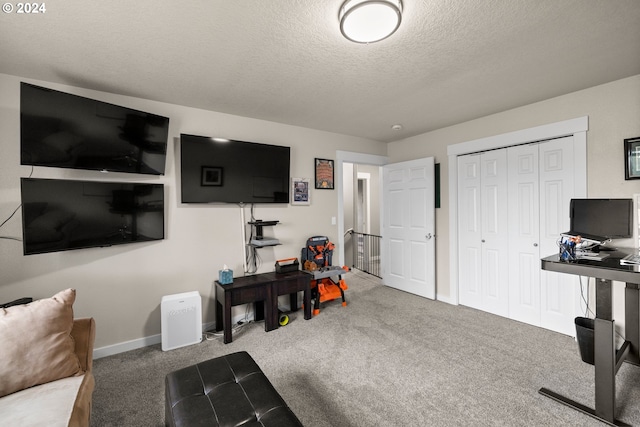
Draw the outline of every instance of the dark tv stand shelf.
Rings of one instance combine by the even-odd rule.
[[[248,224],[255,228],[255,236],[252,240],[264,240],[263,227],[268,226],[275,226],[280,222],[277,220],[266,221],[258,220],[248,222]],[[250,242],[249,245],[256,248],[280,245],[280,243],[260,244],[257,244]]]

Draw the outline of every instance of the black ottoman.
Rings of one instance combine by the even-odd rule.
[[[303,426],[281,397],[250,355],[246,352],[238,352],[213,359],[169,373],[165,379],[165,425],[170,426],[186,426],[190,427],[203,426],[257,426],[274,427]]]

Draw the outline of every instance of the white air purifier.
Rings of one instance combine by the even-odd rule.
[[[202,309],[201,296],[197,291],[189,292],[171,295],[163,296],[161,302],[161,322],[162,350],[166,351],[202,342]]]

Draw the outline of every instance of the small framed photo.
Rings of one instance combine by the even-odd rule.
[[[201,186],[222,186],[223,180],[223,167],[202,166],[201,171]]]
[[[334,161],[327,159],[315,158],[315,189],[334,189]]]
[[[640,137],[634,137],[636,138],[624,139],[625,164],[625,180],[640,179]]]
[[[310,205],[310,180],[306,178],[292,178],[291,181],[292,188],[291,189],[291,205]]]

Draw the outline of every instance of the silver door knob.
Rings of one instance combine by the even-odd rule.
[[[429,233],[424,237],[428,240],[429,240],[434,236],[430,233]]]

